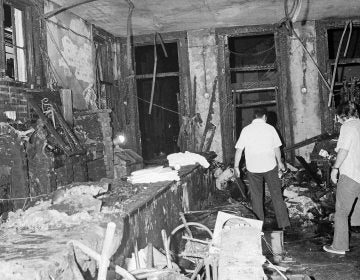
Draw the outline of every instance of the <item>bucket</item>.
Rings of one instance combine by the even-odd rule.
[[[265,231],[264,234],[265,242],[263,239],[263,251],[266,252],[273,254],[274,263],[275,262],[279,262],[282,260],[284,249],[283,235],[283,231]]]

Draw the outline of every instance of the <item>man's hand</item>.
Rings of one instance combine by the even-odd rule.
[[[339,170],[334,168],[331,170],[331,181],[335,184],[337,184],[338,178],[338,174]]]
[[[240,177],[240,171],[238,166],[236,167],[234,167],[234,173],[236,178]]]
[[[281,171],[285,171],[286,169],[284,163],[280,161],[279,163],[278,161],[278,166]]]

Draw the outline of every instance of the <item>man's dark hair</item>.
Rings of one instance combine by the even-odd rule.
[[[350,101],[346,101],[337,106],[336,111],[337,115],[341,117],[348,117],[346,118],[355,117],[359,117],[359,109],[358,111],[359,105],[355,103]]]
[[[256,108],[254,111],[254,117],[257,118],[261,118],[265,115],[267,115],[267,110],[264,108]]]

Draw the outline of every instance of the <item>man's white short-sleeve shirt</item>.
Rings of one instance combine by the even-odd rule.
[[[335,151],[338,152],[339,149],[343,149],[348,151],[348,155],[343,162],[340,167],[340,173],[347,176],[360,184],[360,119],[349,119],[341,126],[339,138],[337,144]]]
[[[276,164],[275,151],[274,149],[281,146],[282,144],[278,134],[274,127],[268,124],[262,119],[254,119],[252,123],[242,129],[240,136],[235,146],[236,149],[245,149],[245,157],[247,170],[253,173],[261,173],[269,171],[275,168]]]

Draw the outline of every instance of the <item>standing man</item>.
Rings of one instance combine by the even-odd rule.
[[[290,225],[286,206],[283,200],[280,180],[278,176],[278,166],[280,170],[286,170],[281,160],[280,146],[282,145],[281,141],[274,127],[266,123],[267,118],[265,109],[255,109],[255,118],[249,126],[244,127],[235,146],[236,150],[234,168],[236,177],[240,176],[239,165],[243,150],[245,149],[245,154],[246,166],[248,173],[249,184],[253,210],[260,220],[264,220],[263,198],[264,190],[263,180],[265,179],[268,186],[271,196],[276,216],[278,227],[284,229]]]
[[[335,184],[337,183],[336,197],[335,214],[334,234],[332,244],[323,246],[323,249],[328,252],[338,254],[345,254],[346,251],[349,251],[349,227],[348,223],[349,215],[353,206],[355,199],[360,196],[360,122],[357,107],[354,102],[347,102],[339,105],[337,109],[337,115],[338,121],[342,124],[339,137],[336,148],[337,156],[336,160],[332,168],[331,175],[331,179]]]

